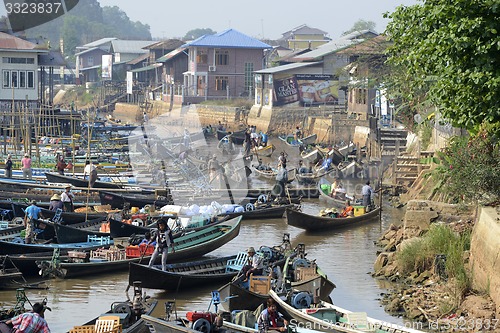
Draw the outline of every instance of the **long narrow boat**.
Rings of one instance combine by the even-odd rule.
[[[46,172],[45,175],[48,182],[53,183],[62,183],[71,184],[77,187],[85,188],[88,187],[88,180],[82,179],[84,178],[79,178],[63,175],[56,173],[50,172]],[[96,188],[102,188],[119,189],[123,188],[127,184],[107,182],[96,181],[93,187]]]
[[[149,195],[136,195],[126,194],[104,191],[99,191],[99,195],[100,201],[102,205],[109,205],[113,208],[119,209],[123,209],[124,204],[126,203],[130,204],[130,207],[143,207],[147,205],[153,206],[159,208],[173,203],[173,201],[165,198],[160,199],[153,194]]]
[[[279,137],[280,141],[281,140],[289,146],[296,147],[303,145],[307,146],[308,145],[314,144],[317,138],[317,134],[313,134],[308,136],[301,139],[296,140],[294,135],[280,136]]]
[[[102,218],[107,216],[107,212],[94,212],[90,213],[70,212],[62,212],[61,217],[62,223],[67,224],[71,224],[80,223],[89,220],[93,220],[98,218]],[[25,203],[12,202],[13,211],[16,217],[24,217],[25,213],[24,210],[30,205]],[[43,217],[49,219],[53,219],[56,213],[57,212],[44,208],[40,207]]]
[[[96,241],[76,243],[58,244],[54,243],[40,244],[35,243],[29,244],[25,244],[23,238],[15,237],[9,240],[0,240],[0,255],[17,254],[23,254],[43,252],[51,252],[55,249],[58,249],[64,252],[71,250],[93,250],[104,246],[108,246],[112,244],[112,240],[110,244],[104,244],[100,241]]]
[[[126,333],[151,333],[142,316],[147,316],[152,314],[157,305],[158,301],[144,295],[139,281],[135,281],[133,285],[134,289],[134,295],[132,301],[128,295],[126,300],[112,303],[109,311],[89,321],[82,326],[76,326],[68,332],[71,333],[94,332],[94,328],[98,320],[111,319],[116,320],[115,325],[121,325],[121,329],[115,331],[117,332]],[[116,332],[113,330],[109,332]]]
[[[354,199],[356,198],[347,196],[346,197],[345,199],[341,199],[330,196],[329,193],[331,192],[331,188],[332,184],[326,179],[325,178],[321,178],[318,183],[318,191],[320,195],[320,198],[326,201],[330,206],[340,208],[345,206],[346,199],[347,200],[351,200],[352,205],[355,205]]]
[[[355,226],[367,223],[378,221],[380,217],[380,207],[378,207],[362,215],[345,218],[333,218],[309,215],[305,213],[289,209],[285,212],[287,223],[292,226],[310,231],[320,231]]]
[[[270,204],[266,205],[258,205],[256,206],[250,203],[245,206],[246,210],[240,213],[228,213],[227,216],[233,217],[238,215],[242,215],[243,219],[267,219],[282,218],[287,208],[290,209],[299,209],[300,207],[293,203],[291,204],[274,205]],[[293,202],[297,202],[297,200],[292,199]],[[300,204],[300,199],[298,201]]]
[[[100,218],[70,225],[65,225],[58,223],[46,223],[54,228],[56,239],[59,244],[83,242],[87,241],[88,237],[91,236],[103,237],[110,236],[110,232],[100,232],[100,228],[102,223],[107,218],[104,217]]]
[[[341,333],[425,333],[422,331],[413,329],[368,317],[366,312],[352,312],[324,301],[314,304],[312,303],[314,298],[312,294],[304,292],[300,292],[291,293],[291,298],[277,293],[271,289],[269,296],[274,299],[278,306],[278,310],[286,317],[292,319],[297,325],[324,332]],[[294,301],[299,295],[303,299],[300,303]],[[304,300],[307,296],[307,301]]]
[[[176,262],[193,259],[206,254],[217,249],[236,237],[239,233],[241,222],[241,216],[213,225],[208,225],[201,230],[190,232],[186,234],[175,238],[174,241],[175,252],[169,247],[169,253],[167,258],[168,262]],[[113,258],[103,257],[92,260],[81,262],[79,259],[78,262],[62,261],[55,266],[49,264],[45,266],[48,272],[60,278],[69,278],[87,275],[93,275],[106,272],[127,269],[131,262],[148,262],[151,255],[127,256],[126,257],[122,254]]]
[[[258,157],[270,157],[276,149],[274,145],[270,144],[269,144],[265,146],[259,146],[253,149],[253,153]]]
[[[227,269],[228,261],[236,258],[236,255],[195,261],[191,261],[167,265],[166,271],[162,271],[161,265],[155,265],[151,266],[135,263],[130,263],[129,270],[129,283],[138,280],[142,281],[143,287],[152,289],[175,290],[178,288],[192,288],[217,283],[225,283],[231,280],[239,271]]]
[[[297,255],[293,257],[287,257],[286,261],[283,268],[284,281],[288,281],[292,289],[297,290],[311,292],[321,300],[330,300],[330,294],[336,286],[318,266],[315,260],[310,260],[306,258],[305,247],[300,243],[297,249]]]

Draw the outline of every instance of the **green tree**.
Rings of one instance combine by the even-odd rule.
[[[372,21],[368,21],[361,19],[359,19],[359,20],[355,22],[353,26],[348,30],[342,33],[342,36],[346,35],[353,32],[367,30],[375,30],[376,24],[376,23]]]
[[[204,35],[212,35],[216,33],[216,32],[209,28],[203,28],[205,29],[199,28],[198,29],[194,29],[187,32],[183,38],[183,40],[193,40],[200,37]]]
[[[386,32],[393,43],[388,50],[388,60],[395,70],[391,79],[392,87],[398,89],[400,94],[409,104],[415,106],[427,99],[437,106],[445,117],[451,120],[453,125],[465,128],[476,134],[482,122],[493,124],[492,131],[498,134],[500,130],[500,65],[499,61],[500,39],[498,32],[500,28],[500,3],[496,0],[424,0],[423,3],[412,6],[400,6],[392,13],[384,15],[390,19]]]

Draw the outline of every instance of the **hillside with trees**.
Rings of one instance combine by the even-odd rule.
[[[65,15],[43,25],[27,30],[25,35],[29,38],[40,38],[41,36],[49,41],[52,48],[59,49],[59,41],[62,36],[64,43],[64,56],[70,56],[74,55],[76,46],[81,45],[106,37],[115,37],[123,39],[151,40],[150,26],[137,21],[131,21],[127,14],[117,6],[109,7],[110,6],[101,7],[97,0],[87,0],[85,1],[80,1],[77,6]]]

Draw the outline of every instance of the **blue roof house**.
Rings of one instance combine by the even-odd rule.
[[[254,90],[254,72],[263,69],[265,65],[265,50],[271,48],[271,46],[237,31],[232,28],[213,35],[205,35],[184,45],[189,56],[187,71],[183,73],[184,79],[184,96],[192,103],[210,99],[225,99],[252,95]]]

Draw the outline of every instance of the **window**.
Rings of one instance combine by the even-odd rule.
[[[218,91],[223,91],[228,89],[228,77],[226,76],[216,76],[215,79],[215,90]]]
[[[35,80],[34,71],[27,71],[7,70],[3,70],[2,79],[3,79],[2,88],[14,88],[33,89],[35,86]]]
[[[196,63],[201,64],[207,64],[208,62],[208,55],[206,50],[198,50],[197,52],[196,59]]]
[[[3,88],[10,88],[10,71],[6,70],[4,70],[3,73]]]
[[[19,74],[19,87],[22,88],[26,88],[26,71],[20,71]]]
[[[251,93],[252,86],[253,80],[253,69],[254,71],[253,63],[245,63],[244,71],[245,79],[245,92],[247,92]]]
[[[35,82],[34,75],[34,71],[27,71],[27,76],[28,80],[27,81],[28,83],[27,88],[34,88],[35,84],[33,83]]]
[[[12,71],[11,74],[11,87],[16,88],[18,88],[18,72],[16,71]]]
[[[3,63],[20,64],[34,64],[34,58],[16,57],[3,57],[2,60]]]
[[[88,56],[87,59],[88,65],[89,67],[94,65],[94,57],[92,56]]]
[[[228,51],[216,50],[215,53],[215,65],[228,65],[229,63],[229,53]]]

